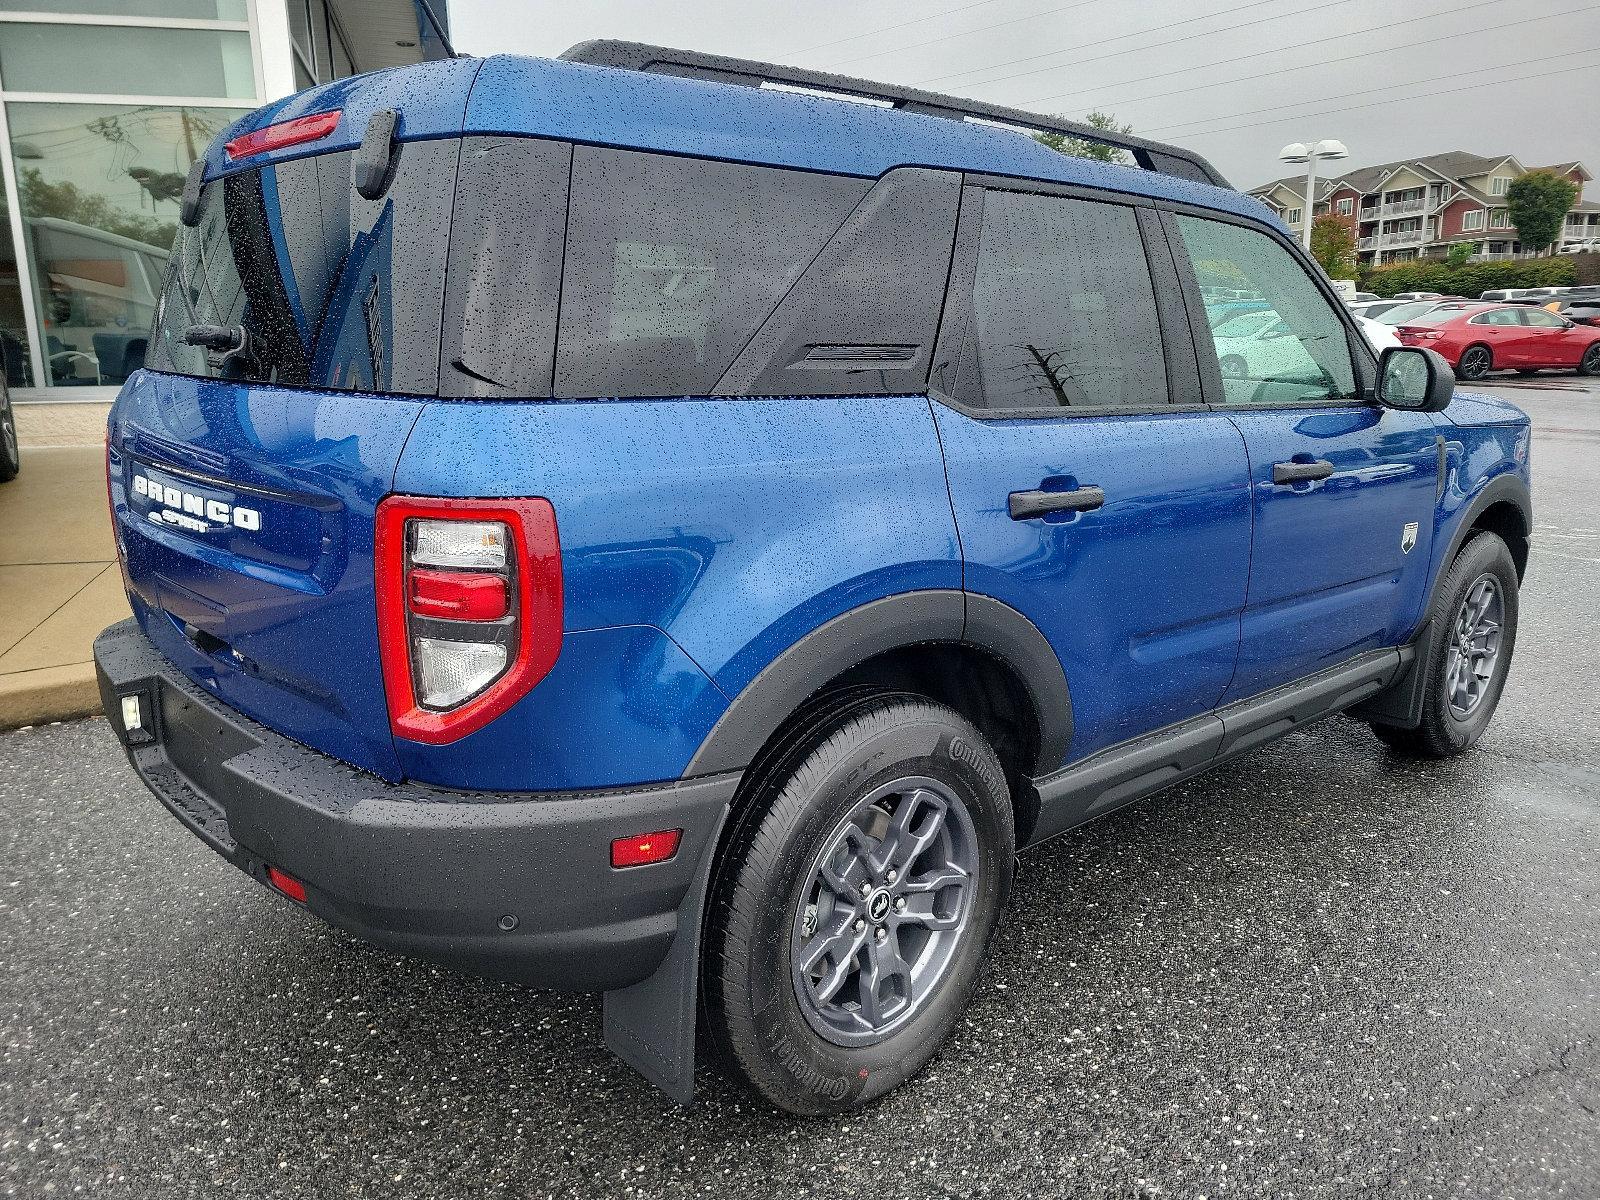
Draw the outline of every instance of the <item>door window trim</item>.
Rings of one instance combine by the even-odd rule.
[[[1214,406],[1204,402],[1183,405],[1173,399],[1182,393],[1205,395],[1205,375],[1196,360],[1194,333],[1178,266],[1173,261],[1165,239],[1155,241],[1159,220],[1149,197],[1017,177],[965,173],[955,243],[928,388],[930,400],[977,420],[1032,420],[1123,416],[1132,418],[1166,414],[1209,412]],[[1158,332],[1165,365],[1168,398],[1160,404],[993,408],[974,405],[961,398],[968,386],[976,386],[976,331],[973,296],[981,238],[983,201],[990,191],[1042,195],[1114,205],[1133,209],[1155,301]],[[935,382],[943,372],[951,376],[948,389]]]

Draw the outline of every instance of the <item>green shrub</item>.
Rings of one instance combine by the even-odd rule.
[[[1541,258],[1521,260],[1496,260],[1466,264],[1453,268],[1444,259],[1421,259],[1362,269],[1360,288],[1386,298],[1401,292],[1430,291],[1476,298],[1485,290],[1571,285],[1577,281],[1576,267],[1569,258]]]

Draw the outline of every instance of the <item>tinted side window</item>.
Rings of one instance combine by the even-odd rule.
[[[1541,308],[1527,310],[1522,314],[1524,323],[1532,327],[1555,328],[1561,328],[1565,327],[1566,322],[1555,314]]]
[[[1037,194],[991,191],[985,194],[973,303],[981,397],[985,407],[1027,409],[1055,407],[1151,406],[1167,403],[1166,373],[1151,276],[1134,210],[1130,207]]]
[[[1226,320],[1211,320],[1211,333],[1222,376],[1224,399],[1231,403],[1287,404],[1356,398],[1357,390],[1346,328],[1330,303],[1297,260],[1284,248],[1264,233],[1223,222],[1180,215],[1176,224],[1201,289],[1216,285],[1247,289],[1259,311],[1276,317],[1245,333]],[[1391,324],[1398,308],[1385,316]]]
[[[581,146],[574,151],[569,222],[555,370],[555,394],[564,397],[665,396],[709,394],[742,348],[871,186],[869,180]]]

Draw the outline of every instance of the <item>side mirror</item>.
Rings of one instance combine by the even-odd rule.
[[[1417,347],[1389,347],[1382,352],[1379,362],[1378,399],[1386,406],[1410,411],[1437,412],[1444,410],[1452,398],[1454,389],[1454,374],[1448,362],[1435,351]]]

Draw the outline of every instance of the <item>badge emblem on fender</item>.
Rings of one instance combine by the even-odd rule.
[[[1403,528],[1401,542],[1402,553],[1407,554],[1413,549],[1417,542],[1419,527],[1417,522],[1409,522]]]

